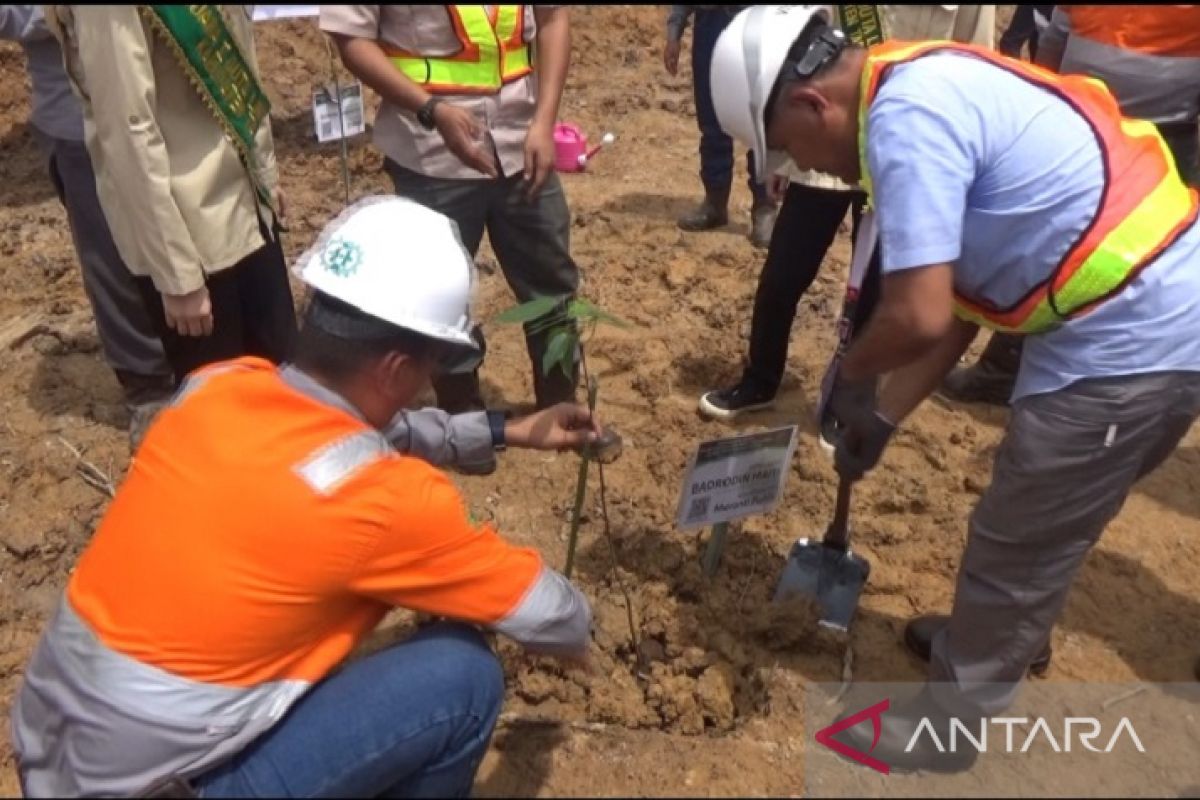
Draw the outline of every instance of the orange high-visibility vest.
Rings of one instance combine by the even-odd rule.
[[[1020,333],[1040,333],[1086,313],[1118,293],[1197,219],[1198,195],[1180,180],[1168,148],[1152,122],[1123,118],[1116,102],[1103,83],[1090,77],[1059,75],[976,46],[938,41],[930,42],[889,42],[871,48],[862,74],[859,114],[859,144],[862,184],[873,204],[871,179],[866,155],[869,107],[892,67],[935,53],[951,51],[982,59],[1062,99],[1088,123],[1100,147],[1105,180],[1096,214],[1053,271],[1015,303],[1004,307],[956,292],[956,315],[992,329]]]
[[[1111,46],[1148,55],[1190,57],[1200,57],[1200,5],[1059,5],[1070,21],[1070,33]]]
[[[530,46],[525,42],[525,5],[494,5],[490,16],[483,5],[445,5],[450,22],[461,45],[460,52],[451,56],[428,56],[397,48],[384,48],[393,65],[431,94],[495,94],[506,84],[524,77],[532,71]]]

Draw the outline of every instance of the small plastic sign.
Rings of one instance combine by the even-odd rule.
[[[322,87],[313,92],[313,113],[314,127],[318,141],[324,143],[350,137],[366,131],[362,86],[360,82],[356,81],[340,87],[341,109],[334,97],[334,92],[331,87]]]
[[[288,5],[276,4],[274,5],[254,5],[252,15],[253,21],[267,21],[294,18],[319,16],[319,5]]]
[[[686,471],[677,513],[677,526],[682,529],[703,527],[772,511],[781,500],[788,469],[797,443],[797,426],[793,425],[766,431],[700,443]]]

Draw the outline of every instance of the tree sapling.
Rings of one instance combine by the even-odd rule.
[[[570,378],[577,353],[582,377],[587,388],[587,406],[594,414],[599,387],[597,378],[589,373],[584,346],[599,325],[606,324],[629,329],[630,324],[612,315],[586,300],[579,298],[564,301],[551,297],[539,297],[504,311],[495,320],[504,324],[524,323],[528,334],[549,332],[541,367],[544,376],[557,368]],[[619,577],[615,545],[612,539],[607,508],[604,464],[613,460],[619,454],[620,440],[614,436],[607,442],[602,441],[582,448],[571,518],[564,574],[568,578],[572,575],[590,463],[596,460],[600,483],[600,499],[603,527],[613,561],[613,574],[626,600],[626,607],[634,654],[638,652],[638,637],[633,616],[631,597]]]

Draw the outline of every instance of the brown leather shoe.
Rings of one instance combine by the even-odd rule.
[[[960,403],[980,403],[998,406],[1007,406],[1015,384],[1015,374],[1002,372],[984,361],[968,367],[957,367],[944,378],[938,390],[939,394],[946,399]]]
[[[956,368],[944,378],[938,392],[942,397],[956,402],[969,403],[983,403],[1001,406],[1007,405],[1015,384],[1023,343],[1023,337],[1015,334],[994,333],[977,363],[973,366]]]
[[[777,210],[775,205],[768,203],[755,205],[752,209],[752,226],[750,236],[751,243],[757,248],[764,249],[769,247],[776,218]]]
[[[150,426],[156,418],[160,411],[168,405],[168,401],[152,401],[135,405],[128,405],[130,413],[129,440],[131,454],[136,453]]]
[[[691,232],[712,230],[728,224],[728,202],[730,189],[718,190],[707,190],[704,199],[697,208],[680,218],[677,223],[681,229]]]
[[[904,642],[909,651],[926,663],[931,659],[932,638],[949,623],[949,615],[924,615],[912,619],[906,624],[904,632]],[[1029,667],[1029,673],[1040,678],[1049,668],[1052,652],[1048,643],[1041,653],[1033,659]]]

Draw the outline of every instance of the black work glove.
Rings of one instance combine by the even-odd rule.
[[[878,413],[876,406],[877,379],[873,377],[856,381],[848,381],[839,374],[831,391],[829,408],[837,423],[838,435],[835,442],[835,467],[839,475],[846,480],[857,481],[877,464],[895,429],[895,425]]]
[[[892,423],[876,412],[872,416],[865,425],[852,425],[843,430],[835,443],[834,461],[836,470],[843,479],[856,482],[877,465],[895,429]]]

